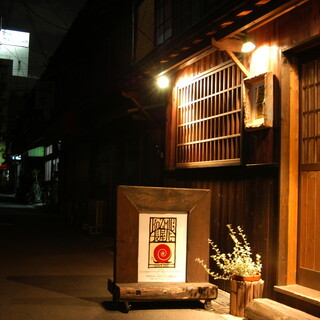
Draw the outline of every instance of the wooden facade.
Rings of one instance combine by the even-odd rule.
[[[83,54],[90,76],[87,81],[77,73],[55,78],[61,90],[60,101],[64,99],[62,87],[66,83],[73,86],[70,97],[79,95],[78,103],[58,104],[60,113],[64,105],[76,113],[80,133],[62,135],[61,182],[61,205],[67,216],[73,208],[72,215],[81,223],[88,200],[104,200],[110,217],[108,233],[114,233],[117,185],[125,185],[209,189],[211,198],[210,221],[210,237],[222,250],[231,251],[232,243],[228,242],[226,223],[243,227],[254,252],[262,255],[264,288],[263,296],[284,302],[319,316],[319,288],[312,285],[318,283],[319,265],[318,244],[319,208],[319,100],[320,4],[319,0],[261,1],[234,1],[196,1],[202,4],[191,14],[193,1],[176,1],[178,7],[185,13],[185,22],[180,15],[176,27],[172,19],[172,37],[157,46],[149,41],[152,36],[151,28],[156,28],[153,11],[156,7],[154,0],[131,2],[138,6],[135,10],[135,22],[132,26],[131,5],[121,14],[121,6],[117,7],[118,20],[113,29],[104,28],[108,41],[99,43],[99,50],[104,62],[102,70]],[[242,89],[243,80],[266,73],[272,74],[272,122],[262,128],[245,128]],[[154,77],[163,72],[172,78],[170,87],[164,94],[153,86]],[[239,37],[245,33],[256,43],[256,49],[251,53],[243,54],[239,52]],[[88,24],[87,19],[81,29],[89,40],[92,33],[85,34]],[[229,291],[228,282],[216,281],[220,287]],[[99,27],[104,23],[99,10],[100,21],[91,18]],[[132,40],[133,27],[139,25],[139,29]],[[194,219],[194,228],[203,221]],[[192,83],[182,82],[188,78],[192,77]],[[213,88],[216,80],[221,88]],[[316,298],[310,298],[311,289]],[[94,77],[98,87],[92,85]],[[56,77],[48,72],[46,76]],[[82,97],[88,92],[89,98]],[[71,52],[70,59],[76,55]]]
[[[231,251],[231,243],[225,241],[228,237],[227,224],[239,225],[244,227],[252,244],[254,252],[262,254],[263,266],[263,277],[266,281],[265,292],[266,296],[273,296],[273,287],[276,283],[275,279],[276,271],[276,257],[270,258],[277,248],[278,232],[277,228],[278,222],[278,191],[279,167],[276,156],[279,152],[274,141],[279,128],[271,128],[258,132],[245,132],[243,126],[243,113],[239,119],[239,146],[233,146],[235,150],[239,150],[237,162],[231,161],[207,161],[191,163],[184,170],[176,161],[181,156],[174,153],[176,140],[174,128],[175,115],[177,111],[174,93],[173,98],[168,110],[167,143],[167,171],[165,177],[165,185],[180,187],[207,188],[211,190],[211,237],[213,241],[226,250]],[[182,69],[176,78],[176,83],[188,76],[194,77],[198,74],[202,75],[207,71],[218,65],[232,63],[229,55],[222,51],[217,50]],[[228,284],[220,280],[220,286],[229,291]],[[251,140],[256,140],[259,136],[259,143],[252,144]],[[212,103],[215,105],[220,104],[220,100]],[[223,139],[228,139],[227,135],[223,134]],[[202,153],[201,149],[195,151]],[[234,68],[240,69],[234,64]]]
[[[318,229],[319,217],[317,199],[319,181],[317,172],[319,149],[318,139],[319,121],[318,115],[319,84],[320,4],[316,1],[307,1],[296,8],[261,26],[253,27],[250,36],[257,45],[256,52],[244,57],[244,64],[252,76],[266,72],[274,73],[273,109],[274,115],[272,128],[248,132],[242,131],[242,152],[241,165],[233,167],[179,170],[174,167],[175,158],[173,146],[169,143],[167,165],[166,183],[169,185],[198,188],[207,188],[211,190],[213,206],[211,212],[211,235],[214,241],[224,248],[229,248],[225,241],[227,234],[223,227],[228,223],[243,226],[248,233],[255,252],[263,253],[263,277],[265,281],[264,295],[280,300],[319,316],[318,302],[309,300],[307,290],[302,294],[303,298],[295,299],[293,294],[285,291],[286,285],[297,285],[308,287],[312,290],[319,290],[319,274],[317,244],[320,240],[316,233]],[[210,62],[215,60],[208,61],[202,59],[180,71],[181,77],[190,70],[199,70],[203,72],[202,66],[207,62],[207,70],[211,67]],[[167,141],[176,140],[169,133]],[[169,119],[176,121],[172,115]]]

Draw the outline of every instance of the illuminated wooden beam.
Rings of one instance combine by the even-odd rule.
[[[232,39],[221,41],[216,41],[213,37],[211,40],[212,45],[221,50],[226,51],[231,58],[241,70],[245,75],[246,77],[250,77],[250,73],[245,67],[234,53],[234,52],[238,52],[242,50],[237,49],[240,44],[241,47],[241,41],[239,40],[232,40]],[[233,41],[238,41],[236,42]]]
[[[250,73],[241,62],[233,52],[229,50],[226,50],[226,51],[232,59],[245,75],[247,77],[251,76],[250,75]]]
[[[216,41],[212,36],[211,40],[211,44],[221,50],[229,50],[233,52],[241,52],[242,43],[244,43],[240,40],[234,39],[227,39],[220,41]]]

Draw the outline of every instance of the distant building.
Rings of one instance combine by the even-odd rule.
[[[29,43],[30,33],[12,30],[1,29],[0,32],[0,137],[1,151],[0,160],[4,165],[1,175],[6,177],[5,180],[10,180],[9,187],[11,192],[17,184],[18,175],[20,160],[20,155],[15,152],[17,146],[24,142],[23,134],[19,133],[17,136],[16,126],[21,127],[23,114],[26,110],[26,106],[28,103],[28,94],[34,85],[35,79],[29,79]]]

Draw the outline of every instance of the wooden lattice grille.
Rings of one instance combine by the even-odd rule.
[[[316,290],[320,290],[320,253],[319,249],[320,243],[320,236],[319,232],[320,224],[320,123],[320,58],[309,58],[306,55],[306,61],[301,64],[300,83],[300,144],[301,148],[300,153],[300,194],[299,219],[298,258],[297,281],[300,285],[312,288]]]
[[[301,132],[302,145],[301,162],[303,164],[311,164],[320,163],[320,59],[316,59],[302,65],[302,99]]]
[[[177,142],[176,163],[178,167],[191,166],[205,166],[231,164],[236,164],[240,162],[241,126],[241,90],[242,74],[240,70],[234,63],[229,61],[218,66],[201,75],[194,78],[184,84],[178,85],[176,91],[177,113]]]

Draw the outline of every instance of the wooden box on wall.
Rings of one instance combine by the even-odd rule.
[[[262,74],[257,75],[246,78],[243,81],[243,99],[244,111],[245,115],[244,118],[245,130],[255,130],[267,128],[271,128],[273,125],[273,72],[267,72]]]
[[[276,140],[277,136],[274,118],[274,103],[275,99],[274,95],[275,89],[275,84],[274,75],[271,71],[243,79],[243,96],[244,118],[244,151],[244,163],[251,165],[260,164],[273,164],[278,163],[275,150],[277,144]]]

